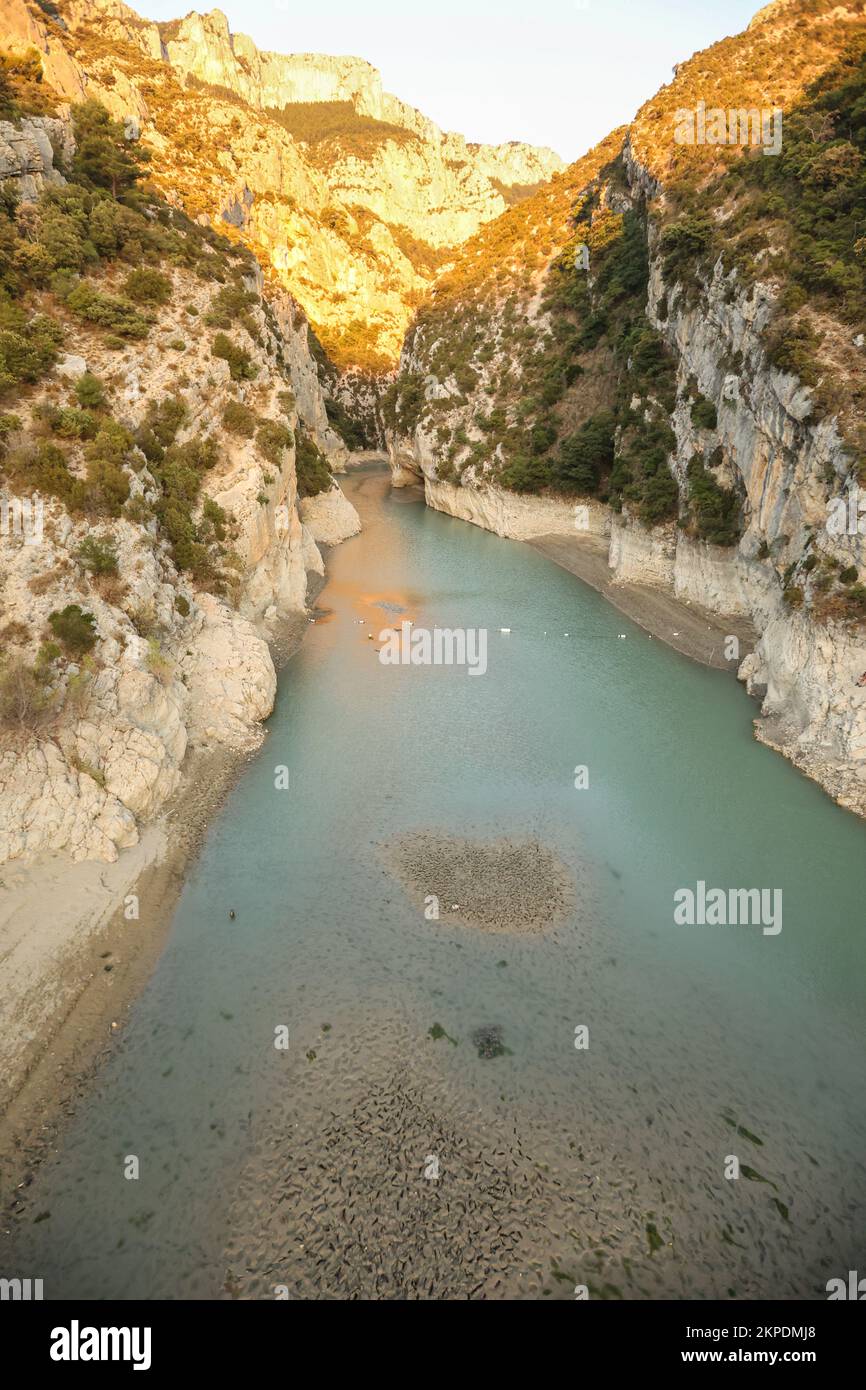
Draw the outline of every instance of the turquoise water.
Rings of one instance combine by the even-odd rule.
[[[866,1137],[862,1080],[866,977],[864,826],[752,737],[754,706],[731,676],[696,666],[643,634],[596,594],[536,552],[428,510],[370,469],[347,481],[366,530],[331,554],[322,617],[283,674],[266,741],[228,798],[185,885],[166,950],[115,1051],[51,1161],[38,1172],[26,1213],[5,1243],[3,1270],[44,1279],[46,1297],[485,1297],[572,1297],[579,1282],[598,1297],[823,1297],[826,1280],[862,1266]],[[543,936],[483,933],[426,919],[389,871],[381,846],[403,832],[428,829],[487,839],[531,835],[558,852],[577,883],[574,913]],[[400,619],[385,604],[398,605],[420,625],[489,629],[488,672],[380,665],[367,634]],[[701,879],[710,886],[781,889],[784,928],[674,926],[673,893]],[[501,1027],[506,1055],[480,1059],[470,1035],[484,1025]],[[574,768],[588,765],[589,788],[575,789]],[[590,1027],[588,1050],[573,1046],[579,1024]],[[139,1158],[139,1179],[124,1178],[126,1156]],[[277,766],[289,768],[289,790],[274,788]],[[739,1180],[724,1177],[730,1155],[741,1160]],[[273,1047],[278,1027],[288,1027],[288,1050]]]

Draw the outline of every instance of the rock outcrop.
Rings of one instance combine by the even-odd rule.
[[[449,250],[563,165],[553,151],[517,144],[470,146],[460,134],[445,133],[419,112],[384,91],[378,70],[359,58],[261,53],[247,36],[231,33],[225,16],[217,10],[160,25],[145,20],[117,0],[62,0],[48,12],[25,0],[0,0],[0,27],[5,45],[38,49],[47,81],[67,101],[96,96],[115,117],[129,121],[153,153],[152,174],[166,196],[192,214],[237,228],[304,308],[335,361],[378,369],[394,365],[413,309]]]
[[[0,744],[0,862],[58,850],[76,859],[114,860],[179,789],[192,751],[255,746],[275,698],[276,676],[270,648],[285,622],[306,611],[307,572],[324,570],[313,531],[331,544],[359,529],[358,517],[335,483],[325,495],[314,527],[300,518],[295,449],[300,435],[336,468],[342,466],[348,450],[330,426],[304,316],[286,293],[274,287],[269,295],[256,263],[247,259],[241,272],[244,314],[233,341],[244,365],[241,380],[226,358],[214,355],[213,302],[221,283],[179,264],[168,268],[168,300],[152,311],[147,334],[127,346],[71,319],[65,330],[64,351],[49,376],[4,418],[3,450],[34,450],[63,410],[85,433],[83,443],[67,443],[64,456],[75,476],[86,477],[87,441],[99,426],[121,432],[129,505],[96,519],[54,497],[0,493],[0,664],[7,721]],[[222,538],[223,574],[197,580],[181,568],[156,520],[161,493],[150,455],[128,447],[166,401],[174,410],[173,446],[181,450],[208,441],[197,513],[209,512]],[[90,617],[97,643],[79,657],[63,661],[51,643],[50,617],[75,605]],[[28,155],[6,171],[19,196],[18,214],[37,226],[39,180],[58,178],[46,151],[39,170]],[[42,661],[50,708],[15,723],[17,704],[9,670],[26,672]],[[74,391],[84,377],[105,393],[97,415],[79,410]],[[59,146],[70,139],[68,123],[24,121],[21,129],[49,133]],[[101,574],[81,558],[93,544],[110,562]],[[25,525],[15,524],[16,509],[26,505]],[[232,408],[244,427],[231,429]]]
[[[675,82],[641,110],[605,172],[598,160],[571,201],[578,224],[562,222],[556,191],[541,190],[495,248],[481,234],[472,245],[483,273],[464,258],[446,288],[448,312],[422,311],[407,338],[389,420],[388,443],[395,486],[421,477],[429,504],[506,536],[524,539],[546,532],[605,544],[614,581],[657,586],[719,615],[748,619],[759,638],[738,674],[762,704],[755,735],[780,750],[846,807],[866,815],[866,631],[846,599],[845,587],[862,585],[866,569],[864,539],[856,527],[828,527],[829,510],[856,485],[855,455],[838,410],[818,410],[815,390],[775,364],[767,340],[785,287],[769,253],[763,252],[765,272],[746,277],[724,255],[687,282],[665,273],[664,219],[666,182],[674,176],[676,146],[670,134],[675,109],[708,95],[732,72],[741,73],[743,105],[756,101],[771,76],[783,102],[801,97],[808,76],[832,65],[863,16],[861,6],[840,6],[820,16],[793,0],[762,10],[746,34],[718,45],[677,68]],[[552,437],[578,439],[579,427],[613,405],[616,383],[633,377],[632,361],[616,360],[601,330],[581,336],[575,305],[595,309],[596,266],[580,261],[580,244],[615,230],[629,213],[631,234],[643,226],[649,279],[639,312],[670,363],[669,398],[653,383],[621,404],[615,451],[626,453],[625,432],[664,423],[652,441],[676,485],[671,518],[656,526],[641,519],[627,489],[611,510],[592,497],[533,496],[533,463]],[[735,498],[742,520],[735,545],[703,540],[694,522],[691,469],[697,458],[717,497]],[[822,371],[862,384],[862,340],[824,315],[824,336],[835,357]],[[542,264],[531,256],[538,228],[559,224]],[[569,360],[557,344],[577,341],[573,384],[561,385]],[[795,37],[809,61],[791,66],[787,44]],[[554,295],[568,306],[554,318]],[[521,416],[514,412],[521,396],[530,398]],[[573,275],[574,289],[563,297],[562,286]],[[533,449],[532,429],[541,432],[540,448]],[[547,414],[537,404],[549,390]],[[523,428],[522,453],[513,443]],[[534,363],[552,363],[545,376]]]

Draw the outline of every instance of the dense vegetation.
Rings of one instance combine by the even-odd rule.
[[[842,411],[848,425],[856,421],[866,404],[863,386],[834,359],[834,346],[820,317],[823,313],[859,332],[866,330],[866,35],[862,33],[848,43],[835,66],[810,85],[799,104],[786,114],[780,155],[764,158],[759,150],[725,155],[722,166],[708,180],[694,164],[679,174],[670,187],[671,216],[663,230],[661,245],[666,280],[683,282],[693,294],[718,257],[745,285],[768,278],[782,281],[783,291],[766,341],[772,362],[813,387],[816,413]],[[857,451],[862,453],[866,442],[855,425],[851,431]],[[722,226],[713,213],[723,205],[727,214]]]

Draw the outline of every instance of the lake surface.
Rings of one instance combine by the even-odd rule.
[[[862,1267],[866,1199],[863,1026],[866,1015],[866,828],[752,736],[753,704],[730,675],[695,666],[651,638],[540,553],[426,509],[414,494],[390,492],[384,472],[365,469],[344,484],[364,519],[364,533],[331,553],[322,616],[282,675],[267,739],[229,796],[185,885],[166,950],[100,1078],[34,1182],[30,1216],[5,1243],[4,1273],[43,1278],[47,1297],[573,1297],[580,1284],[594,1297],[825,1298],[826,1280]],[[391,873],[382,847],[399,835],[430,830],[486,840],[532,836],[561,856],[577,885],[570,916],[541,935],[498,934],[428,919]],[[421,626],[488,629],[488,672],[474,679],[462,668],[383,666],[368,635],[405,618]],[[781,889],[784,927],[675,925],[674,892],[701,881],[710,887]],[[471,1035],[484,1026],[501,1028],[504,1055],[480,1057]],[[139,1159],[139,1179],[123,1176],[129,1155]],[[588,767],[589,787],[575,788],[576,766]],[[577,1027],[589,1027],[589,1047],[574,1046]],[[289,789],[276,788],[276,768],[288,768]]]

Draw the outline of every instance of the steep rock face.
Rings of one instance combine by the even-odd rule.
[[[179,568],[155,518],[161,491],[148,455],[128,451],[124,474],[133,510],[94,519],[52,497],[22,496],[30,508],[22,527],[9,521],[21,499],[21,481],[0,494],[0,675],[5,681],[7,657],[32,665],[51,636],[49,617],[75,605],[92,616],[97,645],[83,657],[53,664],[50,684],[54,706],[35,722],[4,727],[0,750],[0,863],[58,850],[74,858],[114,861],[181,786],[190,751],[254,747],[273,704],[277,678],[269,645],[285,620],[305,612],[307,573],[324,569],[315,540],[299,516],[295,454],[300,433],[337,467],[348,452],[329,424],[303,315],[283,290],[263,299],[264,279],[254,262],[246,262],[244,327],[236,330],[248,360],[243,380],[234,380],[228,360],[214,355],[215,331],[207,324],[220,283],[177,265],[168,269],[170,292],[144,337],[129,346],[69,317],[62,356],[51,374],[17,403],[4,444],[10,450],[35,448],[58,411],[77,409],[74,389],[86,372],[101,383],[105,396],[99,417],[138,440],[159,403],[175,402],[179,423],[172,438],[179,449],[206,438],[212,445],[196,510],[215,505],[225,527],[226,576],[214,591]],[[6,173],[20,194],[19,213],[36,226],[32,162],[19,159]],[[356,512],[335,486],[328,496],[334,518],[329,543],[359,527]],[[113,574],[99,577],[84,566],[81,547],[94,542],[114,553]],[[74,475],[85,476],[87,446],[71,444],[65,454]],[[251,421],[256,435],[227,428],[229,407]],[[109,266],[99,287],[117,293],[117,272]],[[68,126],[48,122],[54,140],[69,140]],[[275,432],[264,447],[262,429]]]
[[[866,815],[866,690],[857,683],[866,669],[866,632],[845,602],[844,584],[862,583],[866,567],[863,535],[828,528],[829,509],[854,485],[854,457],[837,412],[820,408],[816,391],[772,361],[769,343],[785,281],[772,261],[773,247],[763,253],[764,273],[744,275],[723,256],[692,278],[665,275],[666,246],[661,241],[666,184],[678,159],[670,125],[677,107],[712,97],[733,71],[741,83],[742,104],[763,104],[771,75],[774,98],[795,100],[811,73],[830,67],[863,18],[861,6],[807,6],[794,0],[762,11],[749,30],[678,67],[676,81],[640,112],[624,143],[619,171],[592,182],[572,200],[577,224],[560,232],[544,266],[529,255],[533,239],[519,227],[496,248],[476,239],[478,258],[500,266],[479,276],[466,258],[458,263],[447,314],[423,311],[407,337],[389,427],[389,451],[396,485],[422,476],[430,504],[506,536],[532,535],[543,508],[551,531],[582,543],[571,516],[581,497],[532,496],[536,456],[529,431],[537,420],[561,442],[616,403],[613,385],[632,377],[633,360],[615,362],[585,329],[587,310],[595,308],[597,265],[579,263],[579,242],[590,241],[603,267],[604,240],[625,213],[627,235],[643,225],[649,280],[640,316],[667,350],[671,376],[620,404],[615,456],[625,455],[643,426],[676,485],[671,520],[655,526],[639,519],[640,504],[619,496],[617,511],[589,532],[609,534],[609,567],[616,582],[656,585],[718,614],[750,619],[759,640],[738,673],[763,704],[755,735],[780,750],[846,806]],[[718,497],[735,496],[743,520],[737,544],[719,546],[699,537],[690,471],[696,458]],[[826,315],[822,327],[853,397],[863,377],[862,340]],[[555,346],[576,337],[578,376],[564,391],[555,384],[568,359]],[[554,210],[546,191],[527,204],[537,226]],[[537,402],[550,386],[553,410],[520,409],[521,396]],[[570,306],[556,320],[549,286]],[[523,456],[514,461],[513,436],[523,428]],[[513,477],[520,491],[503,491],[502,476]],[[722,192],[715,214],[728,217]],[[795,39],[802,61],[790,64]],[[639,347],[639,325],[627,325]],[[546,375],[532,368],[550,360]]]
[[[316,543],[333,546],[357,534],[361,529],[361,523],[356,510],[336,485],[332,490],[300,500],[299,510],[302,521]]]
[[[698,304],[686,304],[684,295],[666,287],[668,318],[657,318],[662,286],[659,263],[653,259],[648,314],[676,351],[681,399],[693,379],[718,412],[716,438],[745,497],[746,529],[737,547],[719,547],[691,536],[673,524],[649,528],[625,511],[618,516],[592,499],[585,499],[588,521],[575,528],[575,509],[582,500],[521,496],[505,491],[471,467],[459,487],[436,476],[441,459],[435,440],[419,426],[411,437],[389,435],[389,449],[395,486],[421,476],[429,505],[504,536],[524,540],[536,535],[609,536],[609,566],[617,582],[657,585],[719,614],[748,617],[760,634],[756,649],[743,662],[739,676],[763,702],[756,735],[782,752],[847,807],[866,815],[866,693],[855,683],[866,668],[866,634],[843,621],[819,620],[791,609],[784,596],[784,571],[803,576],[803,561],[812,553],[830,565],[866,569],[863,536],[827,533],[828,497],[843,495],[852,464],[833,419],[810,422],[808,389],[770,365],[759,332],[768,310],[770,291],[763,285],[743,296],[717,267]],[[686,470],[696,446],[686,410],[674,413],[678,439],[668,465],[687,499]],[[734,375],[729,361],[741,352],[744,366]],[[457,408],[458,421],[478,406]],[[424,366],[416,360],[403,364],[410,371]]]
[[[55,165],[55,145],[62,159],[67,145],[68,127],[62,120],[40,117],[25,118],[17,125],[7,121],[0,121],[0,181],[13,180],[25,198],[32,198],[46,184],[61,182],[61,176]]]
[[[753,692],[764,693],[762,713],[771,719],[762,732],[797,764],[824,782],[843,804],[866,811],[866,699],[855,683],[866,666],[866,633],[843,621],[817,621],[805,613],[792,612],[784,597],[785,573],[803,580],[808,595],[811,584],[804,562],[866,569],[863,536],[831,534],[827,527],[829,500],[844,493],[852,462],[833,417],[813,423],[811,393],[795,378],[771,366],[761,334],[776,291],[772,285],[759,284],[746,293],[738,292],[735,278],[717,264],[696,305],[688,305],[681,290],[668,291],[669,318],[663,324],[657,316],[663,287],[658,259],[653,260],[648,313],[677,352],[681,384],[695,378],[702,393],[717,407],[717,439],[745,495],[746,531],[728,562],[725,585],[712,585],[709,592],[717,611],[748,612],[762,636],[740,672]],[[694,564],[683,563],[678,545],[672,580],[678,591],[688,592]],[[682,473],[693,451],[691,439],[680,434],[671,469]],[[733,374],[729,365],[738,353],[743,365]]]
[[[563,167],[554,152],[522,145],[477,146],[435,124],[382,89],[380,73],[361,59],[260,53],[248,37],[232,33],[219,10],[157,26],[115,0],[59,0],[64,29],[28,0],[0,0],[4,40],[16,47],[37,47],[48,82],[71,102],[95,95],[118,118],[131,119],[154,154],[153,173],[164,192],[194,215],[223,220],[243,233],[303,306],[336,361],[379,368],[395,362],[411,312],[446,250],[504,211],[512,188],[517,196]],[[304,103],[320,103],[324,115],[318,119]],[[300,125],[292,118],[291,107],[303,108]]]
[[[179,21],[157,26],[164,57],[182,74],[192,73],[198,80],[230,89],[253,107],[280,109],[287,104],[350,102],[359,114],[406,129],[431,145],[442,145],[446,158],[471,163],[480,171],[509,185],[538,183],[562,167],[562,162],[552,150],[515,142],[497,146],[469,145],[459,133],[445,133],[419,111],[383,90],[381,73],[362,58],[321,54],[283,54],[259,50],[247,35],[231,33],[226,16],[218,9],[205,14],[189,14]],[[158,56],[152,26],[148,26],[144,42],[152,56]],[[126,31],[131,37],[136,26],[131,23]],[[82,8],[76,5],[77,18]]]

